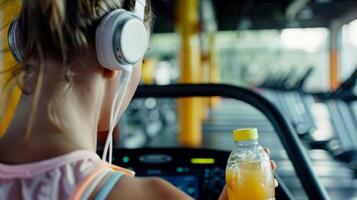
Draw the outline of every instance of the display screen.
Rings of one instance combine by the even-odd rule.
[[[209,200],[218,199],[225,184],[225,169],[230,152],[219,151],[206,149],[171,148],[144,148],[140,149],[116,149],[115,154],[114,164],[130,169],[136,172],[136,177],[159,177],[167,181],[193,198],[200,200]]]
[[[215,163],[215,159],[213,158],[191,158],[191,164],[213,164]]]

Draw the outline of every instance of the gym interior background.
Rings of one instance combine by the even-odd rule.
[[[150,48],[143,64],[141,85],[134,100],[120,121],[116,142],[117,148],[114,161],[121,165],[135,169],[141,176],[160,176],[168,180],[197,199],[215,199],[224,183],[224,171],[226,159],[220,160],[221,153],[230,151],[232,147],[232,130],[237,128],[254,127],[259,128],[261,144],[271,149],[271,158],[277,162],[279,181],[289,199],[333,199],[340,200],[357,199],[357,91],[356,87],[357,67],[357,0],[175,0],[152,0],[155,16],[155,21],[151,36]],[[249,97],[256,94],[267,100],[277,109],[284,120],[274,124],[275,114],[263,109],[266,102],[257,97],[253,102]],[[173,163],[154,162],[163,159],[162,155],[168,156]],[[214,160],[201,159],[199,164],[195,163],[190,155]],[[187,95],[193,98],[171,98],[183,96],[186,91],[197,95]],[[7,60],[4,51],[0,61],[6,65]],[[282,122],[290,127],[287,132],[282,131]],[[312,183],[303,177],[315,177],[316,181]],[[311,173],[306,173],[298,168],[311,169]],[[147,152],[158,157],[146,156]],[[2,41],[6,41],[2,32]]]

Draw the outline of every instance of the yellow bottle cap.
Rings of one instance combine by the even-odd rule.
[[[249,128],[245,129],[237,129],[233,131],[233,140],[236,142],[243,141],[254,140],[259,138],[258,131],[256,128]]]

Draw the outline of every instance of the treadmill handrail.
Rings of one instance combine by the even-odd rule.
[[[354,86],[357,79],[357,67],[350,76],[346,79],[348,80],[346,80],[342,83],[341,84],[337,90],[335,91],[338,92],[341,90],[351,90]]]
[[[206,97],[219,96],[227,98],[232,98],[236,100],[242,101],[252,106],[264,114],[273,126],[279,137],[290,159],[306,193],[310,199],[315,199],[324,200],[330,199],[327,192],[318,179],[312,168],[312,165],[303,147],[290,123],[286,120],[278,109],[270,102],[260,95],[248,89],[230,85],[222,84],[175,84],[173,85],[158,86],[154,85],[145,85],[139,86],[134,97],[137,98],[146,98],[150,97],[159,98],[172,98],[195,97]]]
[[[353,88],[354,88],[357,80],[357,68],[356,68],[350,77],[349,77],[343,82],[341,84],[335,91],[331,92],[323,92],[313,93],[311,94],[321,100],[337,99],[341,99],[348,102],[355,101],[357,101],[357,95]]]
[[[303,88],[309,77],[310,77],[314,70],[314,67],[312,66],[308,68],[308,69],[303,75],[300,79],[298,82],[297,80],[297,82],[293,88],[293,89],[302,90],[303,90]]]

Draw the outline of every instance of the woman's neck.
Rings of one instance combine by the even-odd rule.
[[[72,92],[64,95],[60,102],[54,102],[54,95],[56,80],[50,81],[46,80],[47,84],[44,84],[41,93],[38,109],[34,111],[31,109],[33,106],[33,95],[22,97],[20,103],[16,109],[16,112],[11,124],[3,138],[0,138],[0,163],[15,164],[29,163],[47,159],[77,150],[88,150],[95,151],[96,145],[96,140],[97,126],[102,99],[99,99],[104,95],[91,91],[91,85],[86,85],[85,98],[83,92],[78,88],[73,88]],[[49,110],[51,103],[55,104],[57,109],[54,109],[54,114]],[[29,120],[32,116],[34,120],[30,127]],[[98,85],[95,79],[91,79],[92,83]],[[101,91],[97,87],[95,91]]]
[[[48,106],[41,106],[36,113],[35,117],[36,119],[33,123],[30,131],[30,135],[26,136],[29,126],[30,110],[25,108],[30,108],[32,107],[23,99],[18,107],[14,118],[4,137],[0,139],[0,162],[10,164],[17,164],[34,162],[50,158],[70,152],[83,149],[95,151],[95,147],[96,127],[92,127],[93,123],[89,118],[85,119],[75,119],[80,111],[76,110],[72,111],[72,116],[69,116],[66,121],[71,121],[71,128],[59,129],[49,118],[45,108]],[[88,123],[84,123],[87,119]]]

